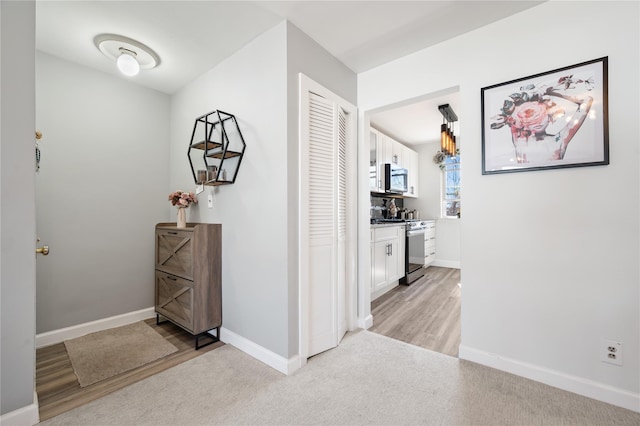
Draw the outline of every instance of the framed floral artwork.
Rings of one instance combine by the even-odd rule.
[[[609,165],[608,124],[607,57],[593,60],[487,87],[481,88],[482,128],[482,175],[489,174],[601,165]]]

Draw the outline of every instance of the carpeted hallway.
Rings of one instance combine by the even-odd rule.
[[[229,345],[222,347],[95,401],[42,423],[48,425],[164,425],[257,424],[399,425],[640,425],[640,414],[488,368],[413,346],[365,331],[358,331],[347,335],[339,347],[310,359],[308,365],[291,376],[285,376]]]

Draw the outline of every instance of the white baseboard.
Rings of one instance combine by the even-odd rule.
[[[151,307],[145,309],[73,326],[36,335],[35,343],[37,348],[48,346],[91,333],[125,325],[155,317],[155,309]],[[298,355],[287,359],[221,326],[220,333],[220,341],[232,345],[269,366],[284,374],[291,374],[301,367]]]
[[[459,349],[459,358],[477,363],[552,386],[561,389],[637,412],[640,412],[640,394],[630,392],[601,383],[549,369],[535,365],[504,357],[461,345]]]
[[[459,261],[443,260],[435,259],[431,265],[434,266],[450,268],[461,269],[461,262]]]
[[[34,390],[34,396],[33,403],[19,409],[3,414],[0,418],[0,425],[5,426],[32,426],[37,424],[40,422],[39,413],[39,408],[37,396]]]
[[[373,318],[371,314],[369,315],[363,319],[358,318],[358,326],[361,328],[366,330],[373,326]]]
[[[112,328],[127,325],[135,322],[155,317],[155,313],[154,306],[140,310],[77,325],[47,332],[36,335],[35,340],[36,348],[39,348],[59,343],[69,339],[83,336],[87,334]]]
[[[235,347],[267,365],[284,374],[289,375],[301,367],[298,354],[290,359],[285,358],[247,339],[221,326],[220,334],[220,340]]]

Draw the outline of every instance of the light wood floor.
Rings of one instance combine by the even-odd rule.
[[[371,308],[374,324],[369,330],[398,340],[448,355],[457,357],[461,334],[460,321],[460,270],[433,266],[425,269],[425,276],[408,286],[400,285],[372,302]]]
[[[146,321],[149,325],[176,347],[179,351],[148,364],[83,388],[80,387],[63,343],[37,349],[36,354],[36,389],[38,397],[40,421],[45,420],[85,404],[174,366],[222,346],[223,342],[218,342],[202,348],[196,351],[194,345],[195,341],[193,336],[168,321],[156,326],[155,318]],[[204,339],[200,343],[207,343]]]

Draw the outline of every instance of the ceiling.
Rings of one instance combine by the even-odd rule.
[[[114,63],[105,57],[93,44],[94,36],[103,33],[112,33],[132,38],[154,49],[162,59],[159,67],[128,78],[134,83],[171,94],[216,65],[261,34],[286,19],[290,21],[356,73],[363,72],[382,64],[475,29],[537,5],[543,1],[367,1],[88,1],[69,1],[37,0],[36,5],[36,47],[40,51],[111,74],[118,75]],[[405,106],[404,112],[395,114],[396,127],[408,128],[397,121],[416,115],[420,111],[435,111],[439,125],[442,118],[437,110],[426,104],[411,108]],[[426,140],[413,130],[411,136],[395,135],[409,144]]]
[[[440,141],[440,127],[443,122],[443,117],[438,109],[439,105],[448,104],[459,117],[459,96],[457,91],[444,94],[440,94],[426,99],[387,109],[370,116],[371,125],[378,130],[405,145],[414,147],[421,144]],[[460,137],[459,122],[454,122],[453,127],[456,137]]]

